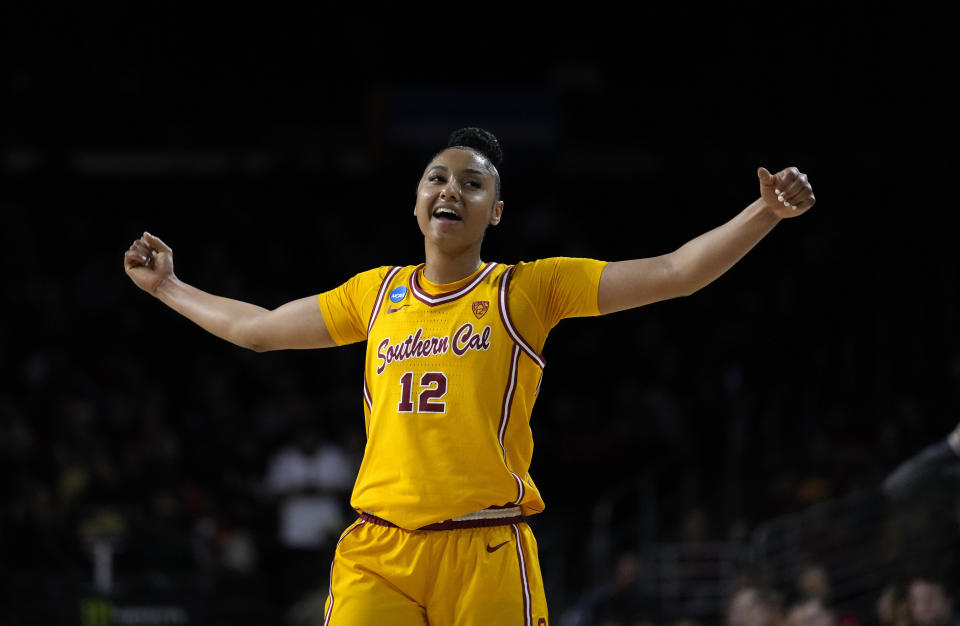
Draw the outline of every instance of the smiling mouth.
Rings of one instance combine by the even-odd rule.
[[[449,209],[443,208],[437,208],[433,213],[432,217],[436,219],[448,221],[462,221],[462,217],[454,211]]]

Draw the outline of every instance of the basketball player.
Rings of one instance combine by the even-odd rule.
[[[425,261],[417,266],[380,267],[364,271],[333,290],[290,302],[273,310],[209,294],[176,278],[171,247],[148,232],[134,242],[124,256],[125,273],[141,288],[218,337],[256,351],[329,347],[367,341],[362,402],[368,440],[350,502],[360,516],[341,535],[330,570],[325,625],[547,625],[548,616],[535,539],[524,519],[545,507],[529,470],[533,445],[529,421],[545,364],[542,352],[549,331],[564,318],[602,315],[692,293],[724,274],[782,219],[803,215],[816,201],[806,176],[792,167],[774,174],[758,169],[760,197],[727,222],[663,256],[616,262],[561,257],[509,264],[482,261],[481,246],[487,227],[498,225],[504,216],[498,168],[502,155],[498,139],[484,129],[468,128],[452,133],[447,146],[430,160],[418,185],[414,214],[424,238]]]

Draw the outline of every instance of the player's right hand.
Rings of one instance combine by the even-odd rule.
[[[137,286],[153,295],[163,282],[173,276],[173,250],[158,238],[145,231],[142,236],[134,241],[124,255],[124,269],[126,273]]]
[[[759,166],[757,174],[760,182],[761,198],[772,212],[780,218],[791,218],[802,214],[811,208],[816,202],[812,187],[806,174],[801,172],[795,167],[790,167],[773,174],[764,168]]]

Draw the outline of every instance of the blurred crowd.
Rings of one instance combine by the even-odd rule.
[[[364,447],[360,386],[362,345],[326,351],[252,354],[213,338],[136,289],[123,274],[120,260],[130,241],[147,228],[173,246],[180,278],[207,290],[270,307],[329,288],[372,266],[421,261],[422,241],[406,209],[425,154],[448,129],[426,126],[414,90],[393,133],[325,128],[264,131],[246,147],[209,158],[198,149],[142,155],[71,151],[57,139],[5,157],[0,228],[0,286],[6,330],[0,334],[0,587],[0,626],[42,622],[51,613],[96,615],[98,598],[134,606],[176,601],[207,624],[310,623],[322,605],[333,541],[350,519],[349,490]],[[810,163],[828,202],[801,225],[784,224],[724,278],[693,296],[599,319],[566,320],[552,331],[544,352],[548,363],[531,426],[537,446],[531,471],[548,505],[532,522],[555,619],[589,613],[616,570],[620,552],[698,540],[755,549],[758,527],[825,502],[879,487],[893,467],[953,427],[960,408],[960,337],[956,336],[958,262],[950,246],[924,245],[940,231],[927,221],[899,249],[929,270],[920,275],[851,233],[836,208],[850,199],[829,182],[843,164]],[[485,241],[487,259],[511,263],[558,255],[614,259],[663,253],[732,214],[754,194],[754,154],[699,146],[672,151],[663,135],[652,137],[653,147],[625,149],[617,128],[615,137],[567,131],[568,145],[557,146],[537,135],[512,144],[504,165],[505,220]],[[672,213],[691,161],[714,169],[718,178],[699,181],[713,196]],[[644,187],[643,209],[614,227],[597,207],[621,207],[635,184]],[[232,132],[226,127],[172,136],[221,145]],[[910,284],[923,298],[892,298],[890,284]],[[423,143],[397,146],[384,139],[404,132]],[[375,181],[378,195],[374,207],[356,201]],[[600,371],[602,388],[583,377]],[[936,545],[955,547],[949,534]]]
[[[664,615],[654,594],[644,592],[641,580],[642,559],[635,553],[625,553],[620,556],[609,580],[591,589],[580,601],[566,610],[558,622],[564,626],[703,626],[708,625],[739,626],[955,626],[960,623],[960,612],[957,604],[960,592],[955,575],[946,575],[935,567],[920,562],[904,566],[899,575],[879,580],[857,604],[839,597],[833,584],[833,577],[846,575],[842,570],[832,572],[821,563],[813,561],[804,562],[785,584],[776,585],[742,572],[732,577],[716,611],[708,614]]]
[[[122,253],[146,228],[174,247],[179,277],[211,292],[271,307],[330,288],[373,266],[420,262],[424,248],[409,211],[422,166],[453,128],[481,123],[504,139],[504,220],[485,240],[485,259],[509,263],[557,255],[620,259],[663,254],[732,215],[756,196],[755,167],[802,166],[817,191],[818,205],[806,218],[781,225],[720,281],[689,297],[595,320],[564,321],[552,332],[544,353],[548,364],[531,425],[536,446],[531,472],[547,502],[546,512],[532,518],[553,622],[571,626],[956,626],[958,601],[956,480],[908,488],[914,499],[893,513],[878,491],[897,465],[947,434],[960,416],[960,260],[948,220],[957,210],[939,178],[955,169],[955,150],[944,138],[956,118],[948,81],[951,34],[940,12],[923,11],[922,40],[911,41],[914,7],[828,3],[822,16],[810,6],[767,6],[739,17],[727,6],[640,2],[637,16],[586,28],[578,11],[563,30],[517,22],[518,40],[501,39],[514,14],[482,33],[476,47],[438,46],[436,37],[411,36],[393,20],[345,19],[319,4],[304,14],[191,6],[184,12],[129,3],[116,11],[93,12],[81,5],[55,12],[13,2],[4,13],[3,140],[0,165],[0,626],[75,624],[302,625],[320,623],[328,568],[338,531],[354,518],[347,499],[364,447],[361,395],[362,347],[307,353],[251,354],[214,339],[137,290],[121,271]],[[676,565],[688,557],[710,570],[707,588],[698,569],[681,576]]]
[[[326,575],[337,534],[354,518],[347,500],[364,445],[357,377],[363,348],[354,347],[320,353],[248,353],[209,337],[132,287],[119,269],[125,241],[109,241],[97,222],[69,221],[60,233],[68,246],[85,241],[100,248],[71,260],[69,272],[39,253],[39,234],[23,213],[6,214],[5,247],[33,269],[28,281],[7,264],[2,290],[12,328],[34,329],[1,337],[3,386],[0,388],[0,625],[43,623],[45,617],[76,614],[97,598],[137,605],[173,602],[206,624],[311,623],[323,609]],[[949,422],[935,414],[953,396],[879,395],[854,410],[838,392],[837,380],[785,380],[768,370],[769,353],[743,324],[744,312],[758,311],[755,283],[734,276],[716,297],[706,294],[633,316],[561,324],[548,342],[548,358],[553,358],[532,423],[539,452],[532,470],[548,501],[548,511],[533,520],[556,622],[602,626],[666,623],[649,595],[650,585],[620,593],[641,570],[619,557],[625,545],[641,553],[646,545],[715,541],[751,548],[752,531],[763,523],[854,492],[879,487],[893,467],[939,436]],[[861,610],[853,616],[829,603],[768,582],[746,583],[737,570],[726,574],[730,587],[725,618],[731,624],[764,624],[852,626],[880,619]],[[891,582],[879,605],[886,623],[944,626],[942,590],[950,599],[957,592],[955,572],[948,570],[943,580]],[[206,257],[182,265],[212,290],[279,302],[291,285],[258,285],[225,262],[223,242],[205,247]],[[579,363],[606,359],[614,388],[601,415],[578,381]],[[789,317],[807,278],[785,277],[771,306]],[[530,231],[526,242],[532,258],[549,251],[557,227]],[[282,241],[260,240],[259,255],[298,262]],[[848,380],[881,386],[890,372],[851,372]],[[327,283],[362,268],[354,261],[310,280]],[[324,255],[350,257],[350,243],[328,239]],[[713,309],[714,327],[693,324],[721,299],[729,303],[726,314]],[[824,347],[811,350],[801,369],[819,366]],[[610,346],[648,359],[610,359]],[[806,338],[775,349],[796,356]],[[956,549],[955,536],[939,534],[937,546]],[[856,416],[869,409],[871,429],[864,431]],[[879,330],[880,343],[893,341],[894,327]],[[604,426],[584,435],[582,424],[602,420]],[[882,415],[871,412],[885,398],[895,397]],[[199,256],[186,238],[182,259]],[[712,623],[707,616],[690,617],[698,623]]]
[[[623,554],[609,584],[599,587],[574,609],[565,613],[561,623],[570,626],[652,626],[658,624],[673,626],[694,626],[702,624],[721,624],[725,626],[953,626],[960,623],[955,582],[922,568],[886,583],[869,595],[868,601],[861,610],[855,611],[838,603],[831,585],[831,574],[820,563],[808,563],[801,567],[789,586],[782,587],[772,586],[746,576],[734,580],[719,612],[708,619],[684,617],[664,620],[657,613],[655,599],[636,592],[638,585],[638,560],[636,554]]]
[[[148,382],[136,400],[90,398],[53,372],[46,373],[65,386],[55,393],[38,380],[38,395],[3,397],[0,455],[5,491],[0,521],[0,624],[42,623],[61,612],[78,614],[83,598],[119,598],[128,603],[181,602],[192,616],[208,611],[232,624],[274,622],[283,611],[323,585],[332,545],[352,516],[347,503],[360,452],[355,441],[332,435],[315,416],[317,407],[301,398],[284,398],[282,403],[248,407],[260,428],[252,429],[250,420],[236,418],[237,406],[224,406],[226,415],[201,414],[202,400],[191,409],[177,402],[183,420],[169,415],[170,404]],[[57,367],[52,363],[36,364],[38,368]]]

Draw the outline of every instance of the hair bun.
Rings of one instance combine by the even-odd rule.
[[[498,169],[503,159],[503,153],[499,140],[489,131],[476,127],[465,127],[452,132],[449,137],[447,147],[463,146],[477,151],[487,158]]]

